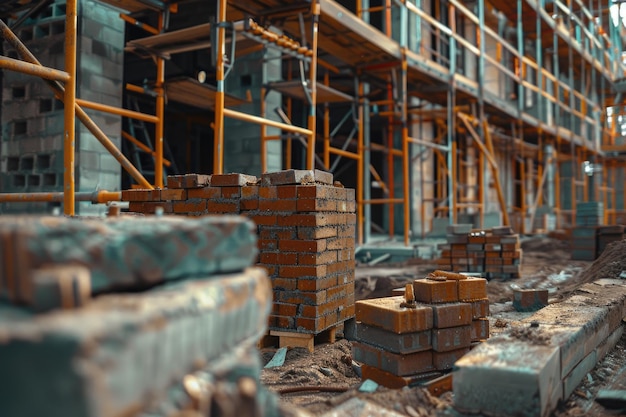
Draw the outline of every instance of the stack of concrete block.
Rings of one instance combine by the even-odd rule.
[[[439,268],[456,272],[464,272],[479,273],[491,280],[493,278],[502,279],[519,278],[522,258],[522,252],[519,237],[510,227],[496,227],[486,230],[472,230],[472,226],[468,224],[449,225],[447,229],[446,243],[438,245],[441,255],[437,262]]]
[[[489,304],[486,293],[486,280],[481,278],[471,278],[458,274],[437,271],[428,278],[415,280],[413,284],[408,286],[404,296],[400,296],[358,301],[356,305],[356,322],[353,346],[353,358],[362,363],[362,379],[371,379],[385,386],[393,388],[415,384],[422,380],[434,377],[450,370],[455,362],[469,351],[472,344],[487,339],[489,335]]]
[[[549,416],[560,400],[566,400],[582,380],[615,345],[623,334],[622,319],[625,313],[626,287],[622,279],[605,279],[583,285],[574,295],[564,302],[552,304],[522,321],[522,326],[516,326],[506,333],[490,339],[456,362],[453,380],[454,405],[458,410],[477,414],[507,416]]]
[[[59,304],[63,295],[68,295],[72,304],[81,304],[85,288],[88,295],[119,290],[142,288],[188,276],[199,276],[239,271],[252,264],[257,254],[254,226],[248,219],[232,216],[226,218],[206,217],[188,221],[173,216],[133,221],[123,217],[103,220],[56,217],[20,217],[6,216],[0,219],[0,297],[41,310]]]
[[[571,256],[573,260],[595,260],[597,256],[598,250],[597,230],[599,226],[603,224],[604,215],[603,202],[579,202],[576,206],[576,211],[575,226],[572,231],[572,249]]]
[[[2,111],[2,135],[0,187],[4,192],[50,192],[63,190],[63,133],[64,125],[63,104],[55,98],[53,92],[42,80],[32,76],[11,71],[4,71],[2,81],[3,94]],[[77,61],[77,95],[81,98],[116,107],[122,106],[123,57],[125,22],[119,18],[119,11],[95,0],[82,0],[77,17],[79,32],[76,40],[80,54]],[[55,0],[22,24],[16,34],[35,55],[43,65],[59,69],[64,69],[65,13],[65,0]],[[97,189],[117,190],[121,180],[121,167],[111,154],[83,126],[76,125],[76,191],[93,191]],[[89,110],[89,115],[117,146],[121,146],[121,116]],[[53,203],[31,203],[26,204],[3,204],[1,208],[4,213],[51,213]],[[102,206],[78,202],[76,211],[81,214],[93,214],[105,211]],[[19,58],[18,51],[6,46],[4,54],[12,58]]]
[[[183,384],[190,400],[201,411],[219,381],[246,384],[240,391],[252,408],[275,407],[276,403],[261,395],[258,360],[244,373],[239,365],[248,363],[239,357],[231,357],[235,348],[253,354],[257,342],[266,330],[271,304],[271,284],[264,269],[250,267],[256,254],[256,241],[251,220],[238,217],[207,217],[197,219],[124,217],[104,220],[45,218],[8,219],[0,223],[3,261],[0,312],[0,368],[3,372],[0,388],[0,415],[79,417],[136,415],[151,408]],[[50,305],[51,298],[44,295],[47,289],[61,294],[61,300],[53,311],[35,315],[28,307],[34,293]],[[93,297],[80,306],[65,302],[79,290],[86,273],[89,282],[88,295]],[[189,381],[193,373],[200,370],[206,383]],[[177,396],[177,403],[185,397]],[[77,264],[79,273],[72,269]]]
[[[332,174],[316,170],[286,170],[263,174],[261,178],[242,174],[198,175],[173,176],[168,178],[168,190],[130,190],[122,192],[122,200],[130,202],[130,211],[150,214],[161,208],[166,213],[194,216],[206,214],[227,213],[241,214],[253,220],[257,224],[259,264],[267,269],[274,289],[274,305],[269,324],[270,329],[308,334],[318,334],[341,323],[354,316],[354,300],[355,195],[354,190],[334,185]]]

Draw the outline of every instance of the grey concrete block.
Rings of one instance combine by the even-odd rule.
[[[31,319],[15,312],[8,321],[5,314],[0,314],[0,327],[4,341],[0,348],[0,366],[5,377],[0,383],[0,415],[41,416],[60,417],[69,415],[80,417],[119,415],[144,408],[151,399],[165,395],[173,381],[196,369],[198,363],[206,363],[217,359],[238,345],[250,346],[265,332],[271,302],[271,286],[263,269],[249,269],[243,273],[182,282],[138,294],[108,295],[100,297],[82,309],[39,316]]]
[[[432,329],[432,347],[435,352],[446,352],[468,347],[471,345],[471,325],[461,326],[443,329]]]
[[[404,354],[422,351],[431,349],[432,345],[432,334],[431,330],[410,333],[406,333],[401,335],[376,327],[357,322],[355,328],[354,340],[370,344],[384,349],[394,353]]]
[[[589,372],[594,368],[598,360],[597,352],[594,350],[575,366],[572,370],[563,380],[563,398],[566,399],[572,394],[578,385],[586,375]]]
[[[547,417],[562,397],[562,387],[560,374],[559,351],[558,347],[530,343],[526,341],[515,340],[498,337],[482,343],[456,362],[453,379],[454,407],[463,412],[480,413],[507,416],[532,417]]]
[[[34,270],[49,265],[79,264],[87,266],[91,271],[93,292],[98,293],[115,288],[140,288],[166,281],[189,278],[194,276],[239,271],[251,265],[257,254],[255,228],[251,221],[237,216],[210,216],[191,219],[172,216],[162,217],[129,218],[125,217],[96,220],[61,218],[25,218],[3,217],[0,223],[0,236],[11,240],[11,246],[5,246],[2,255],[9,261],[12,254],[21,254],[14,261],[6,262],[0,270],[0,280],[12,270],[21,272],[16,279],[17,283],[30,279]],[[8,288],[8,297],[20,300],[25,297]],[[6,287],[0,290],[7,293]]]

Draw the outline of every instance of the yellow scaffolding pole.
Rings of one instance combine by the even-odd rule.
[[[75,216],[75,122],[76,88],[76,47],[77,25],[77,5],[76,0],[67,0],[66,7],[65,48],[65,70],[68,75],[68,79],[65,84],[64,99],[64,195],[63,203],[65,215],[71,216]]]

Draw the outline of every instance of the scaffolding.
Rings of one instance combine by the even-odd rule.
[[[126,85],[127,91],[155,98],[155,115],[114,108],[75,98],[75,0],[67,0],[65,71],[42,67],[5,24],[1,26],[3,37],[20,52],[21,61],[2,56],[1,67],[45,78],[65,107],[65,151],[64,206],[66,215],[74,215],[73,140],[75,114],[143,188],[163,188],[163,133],[165,97],[213,110],[213,173],[224,172],[225,117],[260,125],[261,168],[267,170],[267,143],[278,140],[285,142],[285,167],[292,168],[292,141],[298,141],[306,151],[305,169],[339,170],[343,160],[354,161],[359,243],[369,242],[372,231],[383,231],[393,240],[400,229],[403,243],[427,233],[436,217],[453,224],[469,217],[483,228],[486,214],[497,210],[502,224],[511,225],[522,234],[547,229],[539,207],[548,206],[559,228],[575,223],[576,201],[604,201],[606,222],[616,222],[626,206],[621,175],[626,172],[623,91],[626,77],[622,56],[623,26],[612,23],[608,6],[599,0],[531,1],[478,0],[470,3],[453,0],[437,0],[422,4],[420,0],[357,0],[353,11],[332,0],[282,0],[218,1],[214,21],[172,31],[166,26],[170,15],[186,1],[134,0],[100,0],[124,10],[120,18],[146,31],[146,37],[128,42],[125,50],[154,60],[157,78],[148,86]],[[155,177],[152,185],[84,114],[83,107],[141,120],[155,125],[154,155]],[[235,109],[248,99],[229,94],[224,83],[237,56],[270,48],[279,51],[288,78],[262,86],[260,114],[249,114]],[[188,79],[166,80],[165,59],[174,54],[199,49],[210,49],[215,65],[215,85]],[[287,110],[279,109],[280,122],[269,118],[264,98],[272,91],[280,94]],[[306,123],[302,127],[293,123],[292,106],[306,109]],[[153,27],[134,16],[141,11],[157,14],[159,24]],[[0,201],[17,201],[21,196],[4,194]],[[382,217],[385,227],[375,223],[373,209]],[[280,129],[279,135],[267,135],[267,126]],[[126,140],[137,140],[124,131]]]

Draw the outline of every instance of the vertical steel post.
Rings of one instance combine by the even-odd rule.
[[[311,3],[312,23],[312,36],[311,47],[312,53],[310,65],[310,77],[309,75],[310,95],[311,100],[308,121],[308,128],[311,132],[307,144],[307,169],[315,169],[315,153],[316,131],[316,116],[317,94],[317,58],[318,36],[319,19],[321,11],[321,7],[318,0],[313,0]]]
[[[227,0],[218,0],[217,27],[216,62],[216,83],[215,106],[214,137],[214,154],[213,173],[218,174],[223,174],[224,118],[224,97],[225,91],[224,80],[225,76],[224,65],[225,43],[225,29],[223,25],[226,21],[226,12]]]
[[[162,57],[156,56],[156,74],[155,91],[157,95],[156,100],[156,113],[157,121],[155,124],[155,157],[154,184],[156,188],[163,188],[163,146],[164,124],[164,112],[165,100],[164,93],[165,71],[165,61]],[[160,33],[163,29],[163,23],[164,21],[163,12],[160,12],[158,18],[158,29]]]
[[[65,83],[64,100],[64,214],[70,216],[75,216],[75,111],[76,89],[76,63],[77,9],[77,0],[67,0],[66,7],[65,50],[65,70],[69,76],[69,80]]]

